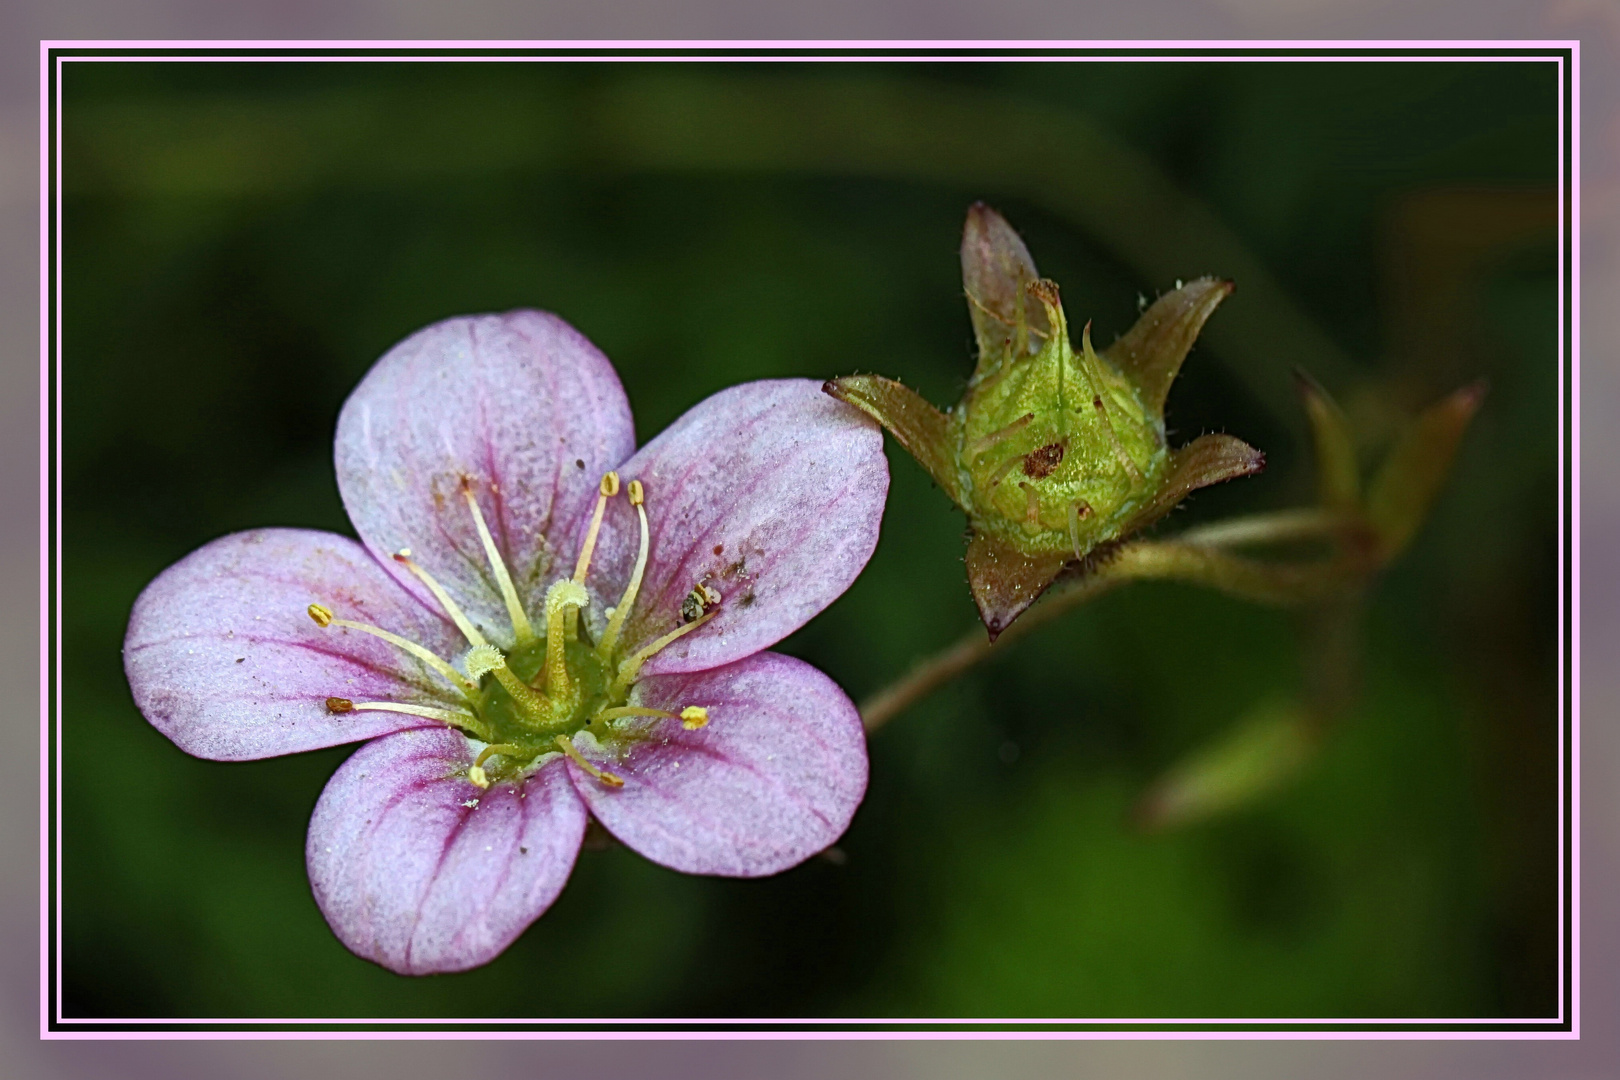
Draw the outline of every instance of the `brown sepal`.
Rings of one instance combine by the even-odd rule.
[[[1051,331],[1043,305],[1031,302],[1026,287],[1040,278],[1026,245],[1007,221],[997,212],[979,201],[971,205],[966,219],[960,253],[963,282],[979,352],[976,375],[999,365],[1017,335],[1020,323],[1033,335],[1028,339],[1039,345]]]
[[[1463,434],[1484,398],[1487,386],[1482,380],[1459,389],[1423,412],[1389,453],[1366,490],[1365,511],[1387,561],[1409,544],[1447,477]]]
[[[1207,277],[1192,281],[1158,298],[1139,318],[1135,325],[1100,354],[1140,387],[1145,404],[1157,415],[1162,416],[1166,396],[1202,327],[1217,307],[1235,288],[1233,282]]]
[[[987,533],[975,531],[970,539],[965,559],[970,588],[991,641],[995,639],[1052,584],[1070,559],[1064,553],[1028,555]]]
[[[1213,484],[1262,471],[1265,463],[1264,454],[1235,437],[1223,434],[1206,434],[1172,453],[1168,470],[1155,496],[1123,525],[1119,533],[1121,537],[1149,526],[1167,514],[1193,491]]]
[[[874,375],[853,375],[830,380],[823,385],[824,392],[861,410],[877,420],[923,467],[943,490],[960,505],[960,482],[950,441],[947,416],[902,383]]]

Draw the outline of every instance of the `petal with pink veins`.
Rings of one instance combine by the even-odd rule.
[[[645,579],[625,629],[625,646],[630,650],[678,627],[683,601],[701,581],[721,597],[714,620],[657,654],[643,669],[647,674],[670,674],[718,667],[765,649],[807,622],[847,589],[867,562],[876,544],[889,482],[880,428],[860,411],[823,393],[820,381],[778,380],[748,383],[719,392],[694,407],[620,467],[623,480],[643,482],[652,544]],[[616,604],[639,547],[639,527],[626,498],[611,502],[588,583],[606,606]]]
[[[698,673],[648,678],[637,687],[637,703],[675,713],[690,705],[707,709],[708,724],[689,731],[680,719],[658,719],[620,747],[581,747],[588,759],[623,779],[623,787],[609,787],[572,762],[567,765],[576,787],[594,815],[619,841],[651,860],[682,872],[740,877],[765,876],[789,868],[833,844],[846,829],[867,787],[868,765],[864,732],[854,704],[826,675],[802,661],[776,653],[761,653],[721,668]]]
[[[454,318],[431,326],[402,341],[377,362],[348,399],[339,417],[335,452],[339,489],[352,521],[367,546],[416,595],[429,597],[420,583],[390,558],[403,547],[443,585],[489,639],[510,646],[510,619],[463,493],[463,480],[468,480],[529,617],[539,623],[546,585],[573,572],[575,524],[594,504],[601,474],[622,462],[635,448],[629,405],[610,362],[589,341],[557,316],[530,310],[504,314]]]
[[[336,617],[379,626],[450,658],[458,640],[453,625],[405,593],[357,542],[335,534],[294,529],[266,529],[235,534],[213,541],[167,569],[142,592],[133,608],[123,650],[126,673],[137,706],[150,722],[188,753],[217,760],[255,759],[351,742],[436,721],[393,712],[357,711],[334,714],[325,705],[329,697],[456,708],[463,699],[448,681],[399,648],[352,628],[318,627],[307,612],[313,602],[329,608]]]
[[[423,729],[397,733],[364,745],[335,772],[316,805],[308,833],[307,866],[316,901],[335,933],[354,953],[404,975],[466,970],[492,960],[550,906],[563,889],[578,853],[587,820],[586,809],[571,786],[560,757],[554,757],[526,779],[498,781],[482,790],[465,778],[474,756],[466,738],[447,729]]]

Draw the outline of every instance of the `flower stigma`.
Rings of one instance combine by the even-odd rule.
[[[418,716],[455,727],[482,744],[465,776],[481,790],[500,779],[519,776],[561,752],[604,786],[621,787],[624,779],[586,760],[573,741],[582,733],[587,744],[610,749],[641,737],[647,719],[677,719],[688,732],[705,727],[710,719],[706,707],[688,704],[676,713],[628,702],[642,666],[664,648],[710,621],[718,610],[681,624],[628,655],[622,655],[621,638],[644,579],[651,544],[645,487],[638,479],[623,486],[638,517],[639,545],[633,571],[598,640],[591,642],[579,614],[592,602],[585,585],[608,501],[622,490],[618,473],[609,471],[600,480],[596,505],[572,576],[550,584],[543,601],[543,633],[537,634],[479,507],[473,479],[463,476],[461,487],[511,624],[511,648],[502,648],[477,628],[447,590],[403,548],[392,557],[425,587],[468,643],[457,665],[420,644],[380,627],[343,618],[319,602],[308,605],[307,614],[321,628],[354,631],[374,636],[412,656],[447,686],[437,695],[445,706],[389,701],[360,701],[335,696],[324,699],[327,712],[336,715],[375,710]]]

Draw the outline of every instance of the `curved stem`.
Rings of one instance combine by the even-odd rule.
[[[1177,541],[1142,541],[1123,545],[1112,556],[1081,577],[1053,589],[991,643],[980,627],[968,632],[950,646],[917,664],[909,673],[876,692],[859,707],[866,732],[870,733],[940,686],[952,680],[1023,635],[1126,582],[1136,580],[1175,580],[1208,586],[1239,598],[1270,605],[1291,605],[1319,598],[1347,584],[1347,573],[1334,562],[1272,564],[1241,557],[1214,548]]]

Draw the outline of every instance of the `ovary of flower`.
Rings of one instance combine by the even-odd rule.
[[[600,782],[620,787],[624,781],[585,760],[573,746],[571,733],[627,717],[679,718],[686,730],[697,730],[709,722],[704,706],[685,706],[679,713],[613,703],[626,697],[644,663],[670,644],[708,622],[717,611],[676,628],[617,664],[613,662],[622,627],[634,606],[647,565],[650,537],[644,484],[634,479],[628,486],[629,500],[637,511],[641,538],[633,573],[591,657],[613,676],[604,701],[583,712],[585,688],[569,667],[568,644],[577,633],[577,613],[591,602],[585,584],[606,504],[621,490],[618,473],[609,471],[600,479],[597,502],[573,576],[553,582],[545,594],[544,664],[532,685],[513,672],[507,657],[471,623],[449,592],[403,548],[393,558],[419,579],[472,646],[461,660],[465,674],[424,646],[379,627],[336,617],[328,607],[314,602],[307,611],[318,626],[354,629],[377,637],[418,658],[461,690],[465,705],[459,711],[405,703],[327,698],[329,712],[392,711],[438,720],[488,742],[466,774],[477,787],[488,788],[492,777],[485,763],[493,756],[507,762],[504,771],[520,770],[556,746]],[[537,642],[522,610],[510,574],[479,509],[469,480],[461,485],[495,580],[501,586],[513,624],[514,650]],[[516,723],[524,730],[507,741],[495,741],[496,727],[483,715],[490,701],[482,680],[491,675],[508,696]]]

